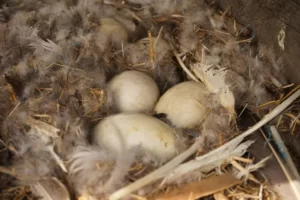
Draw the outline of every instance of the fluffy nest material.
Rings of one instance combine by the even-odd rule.
[[[277,98],[274,88],[287,84],[282,75],[282,61],[274,56],[271,49],[258,45],[254,27],[249,26],[243,27],[230,16],[228,11],[222,11],[211,1],[187,0],[183,1],[165,0],[92,0],[84,1],[8,0],[3,2],[0,14],[0,63],[0,86],[1,144],[4,150],[0,154],[1,171],[13,177],[9,179],[4,174],[2,180],[8,179],[4,184],[0,183],[2,190],[1,199],[11,199],[13,195],[21,195],[17,199],[28,199],[29,193],[47,199],[67,199],[74,198],[107,199],[112,193],[163,165],[159,160],[154,160],[137,150],[129,150],[117,156],[99,146],[92,145],[91,134],[93,127],[105,117],[116,112],[106,86],[109,80],[117,74],[126,70],[137,70],[149,74],[158,84],[161,94],[178,83],[188,80],[203,82],[211,91],[210,111],[200,125],[193,129],[175,129],[182,137],[182,151],[190,146],[198,136],[202,141],[197,155],[212,149],[238,134],[238,129],[235,124],[237,116],[234,109],[246,106],[256,111],[258,105],[268,102]],[[136,193],[147,198],[172,186],[190,182],[201,178],[204,172],[195,170],[187,174],[181,179],[167,180],[163,187],[157,187],[158,182],[141,189]],[[161,113],[149,113],[169,123]],[[240,156],[246,151],[242,150],[235,152],[231,151],[230,155]],[[220,84],[212,84],[214,75],[219,76]],[[227,102],[225,92],[230,92],[234,98]],[[223,163],[212,161],[215,169]]]

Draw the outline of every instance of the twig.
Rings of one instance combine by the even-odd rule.
[[[0,152],[2,152],[8,149],[6,143],[2,140],[0,138],[0,144],[1,142],[4,146],[4,148],[0,150]]]
[[[125,57],[124,47],[124,43],[122,41],[121,45],[122,53],[123,57]]]
[[[222,133],[220,133],[218,134],[219,138],[219,143],[220,145],[218,146],[222,146],[223,144],[223,142]]]
[[[247,103],[242,110],[238,116],[239,117],[240,117],[248,106],[248,103]]]
[[[47,146],[48,149],[51,154],[56,162],[61,168],[65,173],[68,173],[68,171],[66,167],[61,159],[55,152],[53,148],[53,146]]]
[[[163,25],[160,29],[160,30],[157,37],[156,38],[155,42],[154,43],[154,48],[155,48],[158,41],[161,37],[162,29],[163,31]]]
[[[171,48],[172,49],[175,56],[178,62],[182,68],[193,81],[194,79],[194,81],[199,83],[200,82],[196,77],[185,65],[180,57],[180,55],[175,49],[173,45],[169,42],[169,44]]]
[[[148,25],[138,16],[133,12],[131,10],[132,17],[138,21],[145,29],[149,29]]]
[[[177,60],[180,65],[190,78],[196,82],[200,83],[198,82],[201,82],[196,78],[192,72],[190,72],[190,71],[185,65],[179,55],[174,49],[173,52],[174,50],[174,54]]]
[[[297,86],[293,89],[286,95],[282,98],[280,98],[281,102],[288,98],[288,97],[296,91],[298,91],[300,89],[300,85]]]
[[[291,84],[289,84],[281,87],[280,89],[285,89],[291,87],[292,87],[296,84],[293,83]]]
[[[298,124],[300,124],[300,120],[293,114],[291,113],[285,113],[283,114],[293,119],[293,123],[294,122]]]
[[[283,115],[280,115],[277,123],[276,126],[278,128],[282,121]]]
[[[148,31],[149,46],[149,52],[150,62],[154,68],[154,52],[153,47],[152,36],[150,31]]]
[[[252,164],[253,163],[253,159],[249,159],[241,157],[234,156],[231,158],[237,161],[239,161],[245,163]]]
[[[298,114],[292,122],[290,126],[290,128],[293,127],[297,120],[298,124],[299,122],[300,114]]]
[[[0,173],[3,173],[14,177],[18,177],[18,176],[14,170],[8,169],[10,168],[0,166]]]
[[[163,177],[169,172],[186,159],[197,151],[199,146],[203,141],[198,139],[190,148],[167,163],[144,177],[118,190],[109,196],[109,200],[117,200],[124,197],[129,194],[141,188],[158,180]],[[300,89],[299,89],[287,99],[278,106],[252,127],[243,133],[222,146],[204,155],[205,156],[213,156],[223,150],[229,148],[232,144],[236,144],[237,142],[241,142],[244,138],[259,129],[267,123],[273,119],[283,111],[295,100],[300,96]],[[200,158],[204,156],[200,156]],[[300,193],[299,198],[300,200]]]
[[[20,101],[13,109],[9,114],[6,119],[10,117],[15,111],[19,106],[21,103]]]
[[[260,187],[259,196],[259,200],[263,200],[263,184],[261,184]]]
[[[242,172],[246,170],[244,167],[234,160],[231,161],[232,166],[233,166],[237,169]],[[260,183],[259,180],[257,180],[249,171],[248,178],[249,179],[259,184]]]

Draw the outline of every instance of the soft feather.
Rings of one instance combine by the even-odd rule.
[[[178,166],[167,175],[166,176],[163,181],[161,185],[162,185],[174,182],[182,182],[187,179],[185,178],[192,179],[199,178],[197,177],[189,176],[188,173],[190,173],[196,170],[199,172],[208,172],[219,166],[225,162],[233,156],[242,156],[253,142],[254,141],[249,141],[241,144],[237,143],[236,144],[231,146],[224,151],[222,151],[218,152],[217,156],[212,157],[208,156],[205,155],[200,158],[200,157],[182,164]]]
[[[75,149],[75,150],[69,157],[69,163],[70,161],[69,169],[70,173],[69,176],[72,183],[75,187],[78,194],[88,194],[95,197],[105,196],[118,188],[124,184],[124,177],[132,163],[134,154],[125,152],[121,155],[114,155],[98,147],[88,146],[84,147],[80,146]]]
[[[30,187],[33,193],[33,194],[41,200],[70,200],[70,196],[68,191],[66,187],[56,178],[54,177],[50,177],[52,178],[46,178],[38,181]]]
[[[215,93],[222,94],[219,98],[210,94],[208,105],[211,111],[202,122],[203,127],[198,128],[210,146],[218,141],[218,136],[231,136],[232,130],[228,113],[233,114],[234,103],[239,107],[249,102],[251,106],[268,101],[270,97],[266,92],[266,81],[272,82],[279,86],[285,83],[281,75],[282,64],[267,48],[260,48],[259,54],[254,58],[243,52],[236,36],[217,32],[225,32],[227,18],[210,9],[204,1],[188,0],[184,1],[168,0],[130,0],[126,1],[112,0],[84,0],[68,4],[64,1],[32,0],[11,0],[6,8],[0,14],[0,18],[6,18],[7,24],[1,24],[0,51],[0,70],[6,74],[13,73],[9,82],[13,88],[12,93],[6,82],[1,79],[1,89],[5,90],[0,96],[1,108],[1,119],[5,143],[10,142],[16,159],[13,160],[15,172],[21,176],[42,180],[46,177],[57,175],[57,171],[67,176],[78,194],[91,194],[97,197],[106,195],[127,184],[126,175],[133,161],[145,163],[154,160],[156,168],[159,164],[149,155],[140,156],[142,149],[134,150],[124,150],[121,155],[115,155],[99,147],[89,145],[89,132],[97,121],[113,113],[107,105],[112,101],[106,97],[105,85],[114,75],[126,69],[138,69],[151,75],[158,83],[162,93],[170,86],[187,79],[173,58],[174,53],[167,42],[171,42],[188,68],[193,68],[195,62],[203,64],[211,75],[217,73],[218,84]],[[115,19],[124,29],[113,37],[101,29],[101,20],[105,18]],[[27,123],[30,116],[59,129],[59,133],[55,130],[40,127],[40,123]],[[151,63],[149,53],[150,46],[146,31],[151,31],[154,51],[154,63]],[[68,160],[69,175],[60,172],[57,163],[65,171],[63,160]],[[188,172],[186,177],[183,181],[192,179],[194,174]],[[201,58],[202,48],[205,48],[205,59]],[[178,134],[178,140],[187,139]],[[227,108],[229,112],[220,106],[220,102]],[[208,159],[211,168],[215,163]],[[100,91],[105,95],[94,95]],[[16,92],[19,86],[23,92]],[[201,173],[202,169],[191,172]],[[219,66],[211,69],[210,65]],[[62,145],[58,144],[62,138]],[[144,176],[142,171],[139,176]]]
[[[59,165],[64,172],[67,172],[66,168],[58,154],[53,150],[59,137],[58,135],[59,129],[56,128],[44,122],[26,117],[28,118],[24,118],[23,125],[27,124],[30,128],[26,133],[16,129],[14,132],[14,136],[11,137],[11,142],[16,148],[16,153],[21,159],[17,161],[14,165],[16,168],[16,172],[22,176],[29,177],[36,173],[35,178],[51,173],[55,167],[55,163]],[[39,163],[35,165],[34,162]],[[42,157],[46,155],[48,157]],[[40,174],[37,172],[41,171]],[[44,160],[47,158],[47,161]]]

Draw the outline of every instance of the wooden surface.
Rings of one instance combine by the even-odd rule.
[[[300,0],[217,0],[223,9],[227,9],[230,6],[233,15],[238,22],[245,25],[248,24],[255,24],[259,43],[267,46],[273,48],[276,55],[283,58],[285,62],[285,75],[289,81],[300,85]],[[278,32],[285,26],[285,42],[284,40],[285,49],[283,50],[279,47],[277,38]]]
[[[280,198],[275,200],[296,200],[297,199],[293,192],[293,191],[289,182],[275,157],[276,156],[272,156],[270,160],[268,160],[265,166],[257,172],[254,173],[255,176],[260,177],[266,177],[272,190],[275,191]],[[245,139],[250,140],[256,141],[249,147],[248,151],[254,158],[255,163],[273,154],[271,150],[265,140],[260,131],[257,131],[252,135]],[[255,123],[252,117],[252,112],[248,111],[245,111],[240,118],[239,122],[239,127],[243,130],[247,130],[246,126],[247,127],[252,127]],[[272,197],[271,200],[274,200]]]
[[[285,74],[282,76],[286,76],[290,82],[300,84],[300,0],[217,0],[223,9],[227,9],[229,7],[235,19],[240,23],[245,25],[252,24],[256,26],[256,32],[259,44],[262,44],[273,49],[277,57],[282,57],[284,60],[285,66]],[[287,180],[274,156],[262,171],[264,175],[268,178],[274,190],[280,195],[282,200],[295,200],[296,198],[293,193]],[[250,151],[258,161],[259,160],[272,154],[265,141],[259,132],[258,132],[251,137],[257,141],[251,146]],[[279,47],[277,37],[279,32],[285,26],[285,33],[284,50]],[[284,139],[284,141],[297,151],[299,148],[299,140],[290,137],[290,140],[294,140],[293,143]]]
[[[295,200],[297,199],[289,183],[288,179],[287,179],[275,157],[273,156],[267,163],[267,165],[262,169],[259,171],[265,176],[266,176],[271,185],[270,187],[279,195],[280,199],[277,200]],[[268,156],[273,155],[260,132],[256,132],[252,137],[251,135],[251,139],[255,140],[255,141],[250,148],[249,151],[255,158],[256,162]]]

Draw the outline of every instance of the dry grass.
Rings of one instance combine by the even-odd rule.
[[[28,105],[27,110],[29,117],[48,126],[55,130],[54,132],[60,132],[57,137],[61,140],[68,130],[69,124],[72,124],[75,120],[73,116],[80,117],[84,119],[88,118],[92,123],[88,124],[89,126],[111,113],[105,106],[107,97],[103,88],[90,86],[78,92],[71,93],[72,87],[78,83],[95,81],[94,77],[90,77],[88,72],[85,68],[77,66],[79,62],[85,55],[88,48],[93,45],[88,42],[86,38],[82,36],[81,40],[85,41],[83,46],[76,51],[74,66],[55,62],[43,68],[50,75],[56,78],[54,81],[43,86],[37,86],[35,90],[38,94],[27,100]],[[205,51],[210,52],[212,46],[216,44],[229,45],[250,44],[253,40],[253,36],[245,39],[239,38],[238,32],[242,27],[233,19],[227,15],[229,9],[222,13],[222,17],[225,21],[225,30],[212,29],[208,30],[202,27],[195,27],[194,34],[201,43],[196,51],[191,52],[184,54],[180,53],[178,47],[180,30],[179,26],[184,19],[183,13],[175,13],[168,16],[156,16],[152,18],[156,27],[160,27],[158,33],[148,29],[148,60],[152,66],[151,70],[156,69],[156,47],[162,37],[166,33],[168,23],[174,23],[176,28],[173,29],[174,37],[168,41],[172,49],[172,53],[175,58],[172,62],[176,62],[183,70],[185,79],[191,79],[196,82],[200,82],[191,69],[191,63],[204,60],[201,52]],[[267,199],[272,196],[272,192],[268,190],[268,183],[252,174],[250,174],[243,180],[248,184],[242,184],[225,189],[221,192],[229,199],[234,200],[242,197],[256,199]],[[300,102],[296,101],[277,119],[277,126],[280,131],[284,130],[295,136],[300,132]],[[133,65],[126,62],[125,50],[122,43],[122,49],[115,50],[112,46],[113,56],[104,56],[103,60],[108,61],[105,64],[114,62],[123,66],[119,71],[124,70],[124,68],[137,69],[148,72],[147,63],[138,63]],[[238,157],[233,157],[230,163],[224,163],[219,170],[212,171],[210,174],[205,174],[206,177],[217,174],[229,172],[244,171],[246,166],[253,163],[254,158]],[[0,192],[0,198],[4,200],[8,199],[19,200],[33,199],[30,195],[30,187],[11,187]],[[281,94],[279,99],[260,104],[256,108],[253,112],[257,112],[266,107],[273,107],[281,103],[297,90],[300,86],[288,85],[277,90]],[[147,166],[137,161],[129,171],[128,182],[137,180],[155,170],[153,166]],[[6,120],[12,117],[20,108],[21,103],[12,85],[8,83],[7,86],[10,92],[9,101],[14,106],[4,118]],[[233,135],[225,138],[221,132],[218,135],[218,143],[210,145],[209,149],[214,149],[226,143],[238,135]],[[58,127],[59,121],[55,121],[55,116],[69,114],[68,112],[74,114],[64,127]],[[4,140],[0,140],[4,147],[0,152],[9,150],[9,135],[14,133],[8,129],[1,133]],[[203,154],[195,144],[188,153],[181,158],[182,161],[196,154]],[[24,179],[17,175],[13,169],[5,167],[0,167],[0,172],[7,174],[19,179]],[[228,60],[236,58],[237,52],[232,51],[222,58]],[[154,195],[160,192],[168,192],[176,186],[169,186],[160,190],[153,191]],[[134,12],[134,17],[143,26],[149,28],[149,26],[137,15]],[[150,198],[132,194],[131,197],[140,200],[145,200]],[[39,109],[50,100],[52,104],[42,111]],[[249,102],[238,116],[239,118],[245,109],[253,102]],[[62,168],[65,168],[63,161],[58,161]],[[157,35],[156,40],[153,41],[153,35]],[[83,107],[85,103],[88,103],[87,109]],[[193,193],[190,193],[190,199],[192,199]],[[208,45],[203,43],[209,40]],[[117,56],[122,53],[121,58]],[[76,100],[71,101],[71,97]],[[117,58],[122,61],[116,61]],[[157,176],[163,176],[161,173]]]

